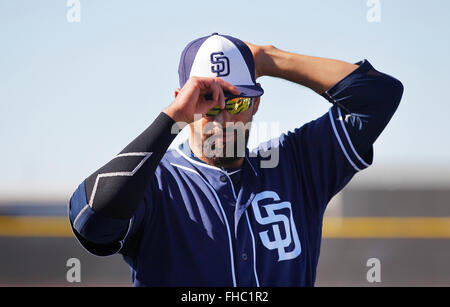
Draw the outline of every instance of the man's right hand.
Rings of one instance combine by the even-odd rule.
[[[220,78],[202,77],[191,77],[185,84],[182,89],[178,93],[174,101],[171,105],[164,109],[163,112],[177,122],[184,122],[188,124],[192,123],[194,120],[194,114],[199,114],[204,115],[213,107],[218,106],[223,110],[225,107],[225,101],[224,90],[234,95],[238,95],[241,93],[234,86]]]

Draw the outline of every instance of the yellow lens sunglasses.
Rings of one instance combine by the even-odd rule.
[[[247,110],[253,100],[252,98],[244,97],[238,97],[236,98],[229,98],[225,100],[225,108],[229,113],[233,115],[238,114]],[[215,106],[206,113],[207,116],[217,116],[221,111],[221,110],[219,106]]]

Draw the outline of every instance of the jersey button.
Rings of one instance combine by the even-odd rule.
[[[220,181],[224,182],[228,181],[227,180],[226,176],[222,175],[221,177],[220,175]]]
[[[243,260],[246,261],[248,259],[248,255],[246,253],[242,253],[242,255],[241,255]]]

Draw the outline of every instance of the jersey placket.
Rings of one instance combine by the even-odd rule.
[[[248,148],[247,150],[245,160],[242,166],[242,178],[240,191],[235,191],[232,180],[224,170],[206,165],[196,159],[190,162],[196,164],[196,168],[214,191],[218,198],[218,206],[222,209],[225,226],[224,231],[229,231],[230,234],[228,238],[231,242],[231,249],[233,268],[234,272],[232,272],[233,278],[237,286],[259,286],[256,269],[255,256],[256,242],[252,231],[248,213],[246,211],[255,195],[258,191],[260,184],[258,174],[248,158]]]
[[[241,286],[260,286],[257,269],[256,248],[257,239],[253,231],[251,224],[250,215],[248,211],[252,200],[259,191],[261,183],[258,173],[248,158],[248,150],[242,170],[242,182],[241,189],[238,194],[236,199],[235,218],[235,226],[237,254],[240,258],[236,260],[237,272],[239,272],[239,281]]]
[[[222,186],[223,194],[221,190],[219,195],[226,195],[227,201],[225,205],[226,209],[227,219],[234,228],[233,248],[234,260],[237,281],[237,285],[243,287],[248,287],[259,286],[259,282],[256,269],[255,255],[256,245],[255,238],[252,229],[247,209],[253,197],[258,186],[254,170],[249,164],[247,157],[242,169],[242,183],[240,191],[234,191],[233,184],[231,178],[225,173],[221,173],[219,176],[221,182],[226,182],[225,186]],[[231,193],[233,197],[231,203],[228,197]]]

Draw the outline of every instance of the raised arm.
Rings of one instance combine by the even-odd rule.
[[[345,186],[356,173],[370,166],[373,160],[373,144],[390,120],[399,105],[403,91],[403,84],[393,77],[378,71],[366,60],[353,64],[335,60],[306,56],[283,51],[271,46],[257,46],[249,44],[255,58],[256,70],[259,76],[270,76],[282,78],[310,88],[334,105],[322,116],[282,135],[279,141],[285,156],[290,157],[285,161],[294,161],[289,168],[294,170],[302,189],[308,190],[305,205],[322,218],[329,200]],[[285,103],[307,103],[304,101],[297,101],[294,97]],[[290,116],[296,116],[292,113],[286,113]]]
[[[281,50],[271,45],[259,46],[247,43],[253,53],[255,60],[256,72],[258,76],[271,76],[285,79],[307,87],[326,98],[337,107],[333,110],[334,117],[339,118],[345,126],[346,130],[353,144],[360,155],[366,155],[370,150],[372,145],[386,126],[396,110],[401,99],[403,91],[403,84],[393,77],[375,70],[370,63],[366,60],[353,64],[337,60],[316,57],[297,54]]]
[[[257,77],[266,76],[278,77],[310,88],[320,95],[334,85],[357,68],[357,65],[337,60],[303,55],[287,52],[270,45],[264,46],[258,46],[247,42],[255,58],[256,73]]]
[[[91,247],[95,244],[103,244],[108,245],[106,252],[100,251],[96,254],[110,254],[117,242],[123,240],[129,230],[130,220],[134,215],[149,189],[156,169],[167,149],[183,126],[193,121],[194,113],[204,114],[212,107],[216,105],[225,106],[223,89],[237,94],[240,92],[225,81],[214,78],[194,78],[188,80],[171,105],[164,109],[149,127],[110,161],[82,182],[71,198],[69,206],[69,216],[71,224],[77,237],[86,248]],[[212,99],[206,100],[205,96],[211,95]]]

